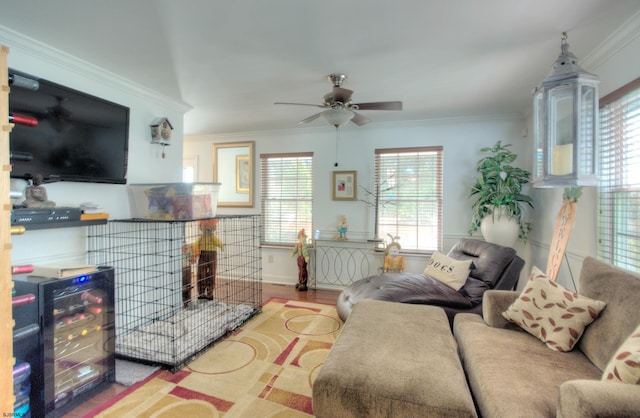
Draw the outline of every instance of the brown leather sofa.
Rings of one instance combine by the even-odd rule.
[[[343,321],[347,320],[354,305],[363,299],[372,299],[405,303],[434,305],[444,308],[451,325],[457,313],[462,312],[482,314],[482,300],[484,292],[489,289],[512,290],[516,288],[520,273],[524,265],[524,260],[517,256],[515,249],[473,239],[463,238],[449,251],[448,256],[461,260],[473,259],[472,270],[464,286],[458,291],[425,274],[409,273],[385,273],[364,278],[353,283],[341,292],[336,303],[338,314]]]

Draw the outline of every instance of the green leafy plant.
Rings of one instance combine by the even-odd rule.
[[[511,144],[502,145],[499,140],[493,147],[481,148],[481,152],[491,154],[478,161],[476,169],[480,175],[471,190],[470,197],[477,197],[472,207],[472,218],[468,231],[470,235],[480,227],[482,219],[488,215],[494,215],[497,208],[502,207],[519,223],[520,229],[519,238],[526,240],[527,236],[531,229],[531,224],[523,219],[523,204],[533,208],[533,201],[531,197],[522,193],[522,186],[530,182],[530,172],[511,165],[518,157],[509,148]]]

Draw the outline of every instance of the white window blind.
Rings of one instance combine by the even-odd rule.
[[[386,238],[387,234],[400,237],[399,241],[403,251],[430,252],[438,250],[442,247],[442,147],[420,147],[411,148],[377,149],[375,153],[375,178],[378,197],[376,207],[376,232],[379,237]]]
[[[600,157],[600,179],[598,200],[599,210],[598,216],[599,258],[612,264],[631,271],[640,272],[640,79],[604,97],[600,102],[601,152]]]
[[[287,153],[285,154],[261,154],[261,204],[262,210],[263,244],[274,245],[294,245],[297,240],[298,231],[304,227],[309,237],[311,233],[312,219],[313,189],[312,185],[313,173],[313,153]]]

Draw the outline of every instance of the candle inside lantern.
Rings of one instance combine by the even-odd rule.
[[[573,173],[573,143],[568,143],[570,144],[556,145],[553,148],[553,157],[551,175],[565,175]]]

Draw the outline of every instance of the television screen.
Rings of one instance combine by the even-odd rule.
[[[39,81],[39,89],[33,90],[12,86],[9,97],[9,111],[14,117],[15,126],[10,134],[10,149],[13,156],[11,177],[29,179],[38,174],[42,175],[44,182],[67,181],[125,184],[126,180],[128,151],[129,108],[57,84],[43,79],[39,79],[10,69],[10,73],[21,75]],[[34,117],[38,121],[37,126],[28,126],[16,123],[20,116]]]

